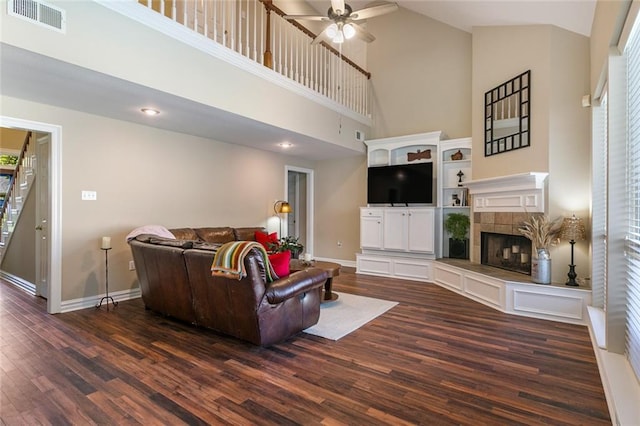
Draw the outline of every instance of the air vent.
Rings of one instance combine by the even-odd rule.
[[[8,0],[8,13],[9,15],[18,17],[60,32],[65,32],[66,15],[65,11],[57,7],[41,1],[27,0]]]

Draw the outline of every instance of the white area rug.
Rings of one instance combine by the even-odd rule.
[[[321,309],[319,322],[315,325],[303,331],[307,333],[333,340],[337,340],[350,333],[394,307],[398,302],[389,301],[344,293],[339,293],[339,297],[337,301],[321,304]]]

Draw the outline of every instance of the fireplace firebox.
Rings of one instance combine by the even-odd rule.
[[[531,275],[531,257],[532,249],[530,240],[523,236],[485,232],[481,232],[481,262],[482,264],[520,273]]]

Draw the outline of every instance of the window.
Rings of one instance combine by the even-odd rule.
[[[628,195],[628,227],[625,250],[627,279],[626,349],[631,365],[635,372],[637,377],[640,377],[640,33],[638,20],[637,19],[624,51],[627,61],[627,117],[626,170],[626,179]]]

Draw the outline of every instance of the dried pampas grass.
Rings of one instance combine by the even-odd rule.
[[[547,215],[531,215],[528,221],[524,221],[519,228],[520,233],[532,241],[532,250],[535,254],[539,249],[543,249],[548,252],[550,246],[557,244],[559,237],[562,221],[561,216],[551,221]]]

